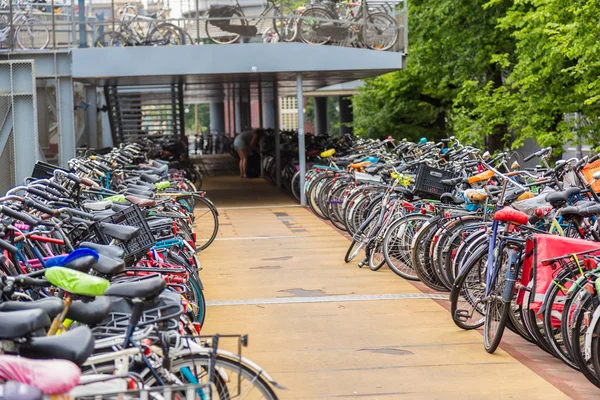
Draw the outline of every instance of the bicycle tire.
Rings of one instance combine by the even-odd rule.
[[[15,32],[15,41],[20,48],[26,50],[40,50],[44,49],[48,46],[50,39],[50,32],[38,18],[28,18],[25,22],[18,27]]]
[[[321,24],[321,20],[333,20],[337,19],[337,16],[333,14],[330,10],[324,7],[317,6],[308,8],[300,15],[297,27],[297,33],[301,41],[308,44],[324,45],[331,41],[331,37],[327,36],[322,36],[317,31]],[[302,31],[306,28],[306,32]]]
[[[484,284],[487,262],[487,253],[488,247],[487,244],[479,247],[467,261],[454,282],[450,295],[452,321],[460,328],[464,330],[470,330],[479,328],[484,324],[485,310],[481,302],[485,288]],[[470,322],[476,311],[481,317]],[[468,320],[464,317],[468,316]]]
[[[279,400],[271,386],[264,378],[261,371],[257,371],[241,361],[236,360],[217,354],[214,360],[215,370],[222,369],[228,371],[227,377],[234,377],[238,374],[246,377],[253,386],[256,386],[263,396],[262,399],[269,400]],[[187,355],[171,359],[170,364],[172,373],[182,374],[180,378],[185,382],[190,376],[191,371],[205,370],[214,363],[211,354],[197,354]],[[225,385],[230,382],[237,383],[237,378],[233,379],[223,379],[220,373],[216,373],[212,382],[215,385],[219,400],[229,400],[237,396],[232,397],[230,393],[237,393],[238,389],[245,393],[250,393],[250,390],[242,391],[246,388],[240,388],[233,390],[229,390]],[[146,376],[145,383],[151,387],[156,383],[153,375],[148,372],[143,375]],[[202,382],[202,377],[195,376],[197,382]],[[187,367],[187,374],[183,375],[181,371]]]
[[[383,243],[383,251],[386,262],[389,268],[397,275],[405,279],[418,282],[419,278],[412,267],[411,252],[412,239],[415,231],[414,226],[409,224],[420,220],[423,224],[431,219],[431,217],[423,214],[411,214],[402,217],[391,223],[385,235]],[[391,241],[398,238],[398,242]],[[407,225],[403,229],[402,225]],[[420,226],[416,229],[419,230]]]
[[[219,223],[218,212],[214,205],[204,197],[199,197],[195,199],[196,201],[194,212],[196,216],[194,223],[194,227],[196,234],[196,243],[201,240],[200,245],[196,244],[196,250],[199,251],[205,250],[215,239],[217,235],[219,227]],[[212,224],[212,226],[207,227],[206,232],[211,232],[203,238],[198,234],[201,231],[198,228],[198,217],[197,212],[198,208],[198,203],[201,203],[205,205],[207,209],[207,213],[211,213],[207,218],[207,224]]]
[[[205,31],[207,35],[210,40],[217,44],[230,44],[238,41],[242,35],[228,32],[213,24],[210,20],[206,20],[205,25]],[[248,24],[246,19],[239,10],[234,10],[229,22],[230,25],[237,25],[231,23],[236,21],[236,16],[239,20],[239,26],[247,26]],[[222,36],[214,35],[214,29],[217,29],[221,32],[226,32],[228,35],[223,36],[227,39],[221,40]],[[213,28],[212,34],[210,28]]]
[[[298,20],[295,14],[290,7],[283,6],[283,13],[281,13],[279,7],[275,7],[274,11],[274,15],[272,23],[273,24],[272,28],[282,42],[292,42],[296,40],[298,33]],[[290,33],[289,26],[293,26],[292,30]]]

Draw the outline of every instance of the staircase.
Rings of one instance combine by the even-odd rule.
[[[113,142],[115,145],[151,135],[156,136],[179,138],[185,136],[183,93],[183,83],[155,86],[119,86],[109,85],[104,88]]]

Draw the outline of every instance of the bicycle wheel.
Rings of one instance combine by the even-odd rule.
[[[434,217],[423,225],[416,234],[411,245],[411,264],[420,281],[433,290],[444,292],[449,291],[436,276],[433,270],[431,249],[435,242],[435,235],[439,227],[440,217]]]
[[[16,29],[15,38],[17,44],[21,49],[30,50],[41,50],[46,48],[50,40],[50,34],[48,30],[41,21],[35,18],[29,18]]]
[[[212,363],[211,354],[205,354],[186,355],[179,358],[172,359],[170,371],[176,375],[184,383],[210,383],[214,383],[219,400],[228,400],[236,398],[242,393],[244,399],[253,400],[277,400],[278,398],[269,384],[262,375],[262,370],[258,371],[242,362],[234,359],[227,358],[219,354],[215,357],[214,368],[215,374],[209,379],[209,373]],[[151,373],[147,375],[146,383],[149,387],[157,384]]]
[[[590,316],[594,314],[595,309],[594,302],[594,296],[586,291],[583,292],[584,296],[574,313],[571,335],[571,346],[572,350],[571,354],[581,373],[595,386],[600,387],[600,380],[598,379],[597,372],[594,367],[593,357],[589,360],[586,355],[585,342],[585,337],[587,329],[592,329],[595,327],[588,327]]]
[[[301,199],[301,194],[300,189],[301,191],[300,184],[300,171],[297,171],[292,178],[291,183],[291,189],[292,193],[297,200],[298,201],[302,200]]]
[[[109,47],[123,47],[128,46],[131,44],[127,36],[121,32],[113,31],[111,32],[106,32],[97,38],[95,43],[95,47],[102,47],[100,48]]]
[[[352,261],[359,253],[361,249],[365,246],[372,231],[375,227],[377,222],[377,214],[373,214],[367,219],[359,229],[355,236],[355,238],[348,249],[345,256],[345,262],[348,263]]]
[[[430,220],[431,216],[419,214],[411,214],[392,222],[384,238],[383,245],[383,253],[386,261],[390,269],[399,276],[407,280],[418,281],[419,279],[412,266],[411,257],[411,247],[413,239],[416,234],[426,222]]]
[[[166,23],[162,23],[155,26],[149,34],[148,36],[149,38],[145,44],[155,46],[178,45],[182,44],[182,39],[180,36],[180,31],[178,27],[174,25]]]
[[[276,7],[274,10],[273,25],[273,29],[278,36],[281,41],[286,42],[292,42],[296,40],[297,34],[297,18],[294,12],[288,7],[283,6],[283,9]]]
[[[487,255],[488,246],[485,244],[478,247],[462,267],[461,272],[457,277],[450,293],[451,311],[453,322],[460,328],[466,330],[476,329],[482,326],[484,322],[485,309],[483,301],[485,290],[485,276],[487,268]]]
[[[505,302],[503,298],[505,287],[508,283],[506,279],[506,274],[509,267],[510,257],[509,259],[508,249],[505,248],[499,253],[500,259],[495,260],[494,267],[496,276],[493,277],[492,286],[489,291],[489,295],[485,298],[484,347],[488,353],[494,353],[500,343],[504,330],[506,326],[510,309],[510,303]]]
[[[386,262],[385,257],[383,253],[383,247],[382,243],[377,243],[369,249],[369,257],[368,261],[369,263],[369,267],[372,271],[376,271],[383,267]]]
[[[362,42],[368,49],[385,51],[390,49],[397,43],[399,36],[399,31],[396,21],[389,14],[382,12],[374,12],[376,13],[369,14],[365,21],[365,24],[361,30],[361,34],[360,38]]]
[[[297,29],[299,37],[303,42],[310,44],[327,44],[331,39],[331,37],[324,33],[322,27],[329,22],[326,20],[334,20],[338,18],[329,11],[329,10],[323,7],[312,7],[305,10],[300,16],[297,25]]]
[[[205,25],[205,30],[208,37],[216,44],[230,44],[239,40],[241,36],[239,33],[235,33],[235,31],[244,26],[248,26],[248,23],[239,10],[235,10],[230,19],[226,21],[229,24],[218,24],[224,21],[214,21],[206,20]],[[230,32],[228,27],[232,28]]]
[[[218,213],[213,204],[203,197],[197,197],[194,212],[195,216],[194,225],[194,230],[196,234],[196,250],[199,251],[206,249],[214,240],[217,234],[219,226]]]

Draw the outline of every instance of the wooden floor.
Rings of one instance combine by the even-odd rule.
[[[343,256],[349,244],[347,238],[263,180],[242,180],[231,173],[231,160],[226,156],[207,158],[204,189],[220,210],[220,231],[217,239],[200,257],[206,297],[209,304],[203,333],[249,333],[249,345],[244,354],[267,370],[286,389],[277,392],[281,399],[379,399],[526,398],[530,399],[593,398],[598,392],[579,375],[517,338],[509,339],[506,346],[514,357],[502,350],[493,355],[485,353],[480,332],[460,330],[453,324],[440,296],[426,293],[385,269],[375,272],[344,263]]]

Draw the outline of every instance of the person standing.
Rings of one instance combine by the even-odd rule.
[[[236,136],[233,142],[234,149],[236,150],[238,155],[240,159],[239,164],[240,174],[240,178],[247,178],[247,162],[248,156],[252,150],[252,149],[256,147],[259,134],[257,130],[243,132]]]

